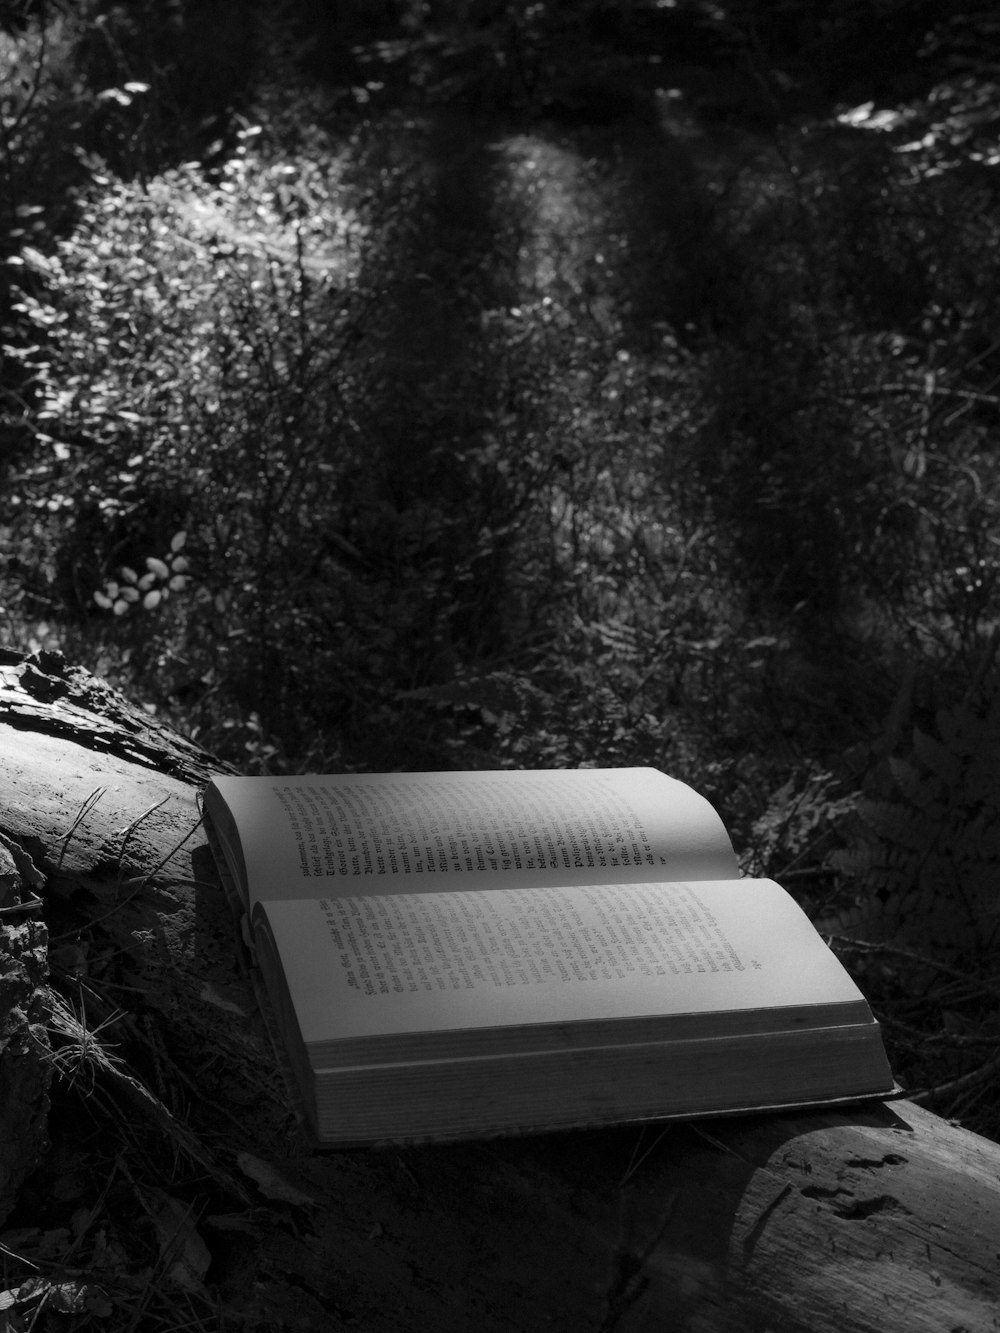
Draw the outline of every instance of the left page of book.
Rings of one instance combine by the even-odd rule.
[[[223,841],[229,843],[238,878],[245,882],[247,903],[336,895],[439,891],[451,888],[585,884],[738,877],[737,861],[726,829],[710,803],[687,785],[651,768],[439,772],[279,777],[219,777],[206,791],[206,809]]]

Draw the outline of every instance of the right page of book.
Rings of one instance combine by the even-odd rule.
[[[464,1044],[453,1035],[464,1029],[481,1049],[486,1029],[507,1029],[511,1041],[489,1046],[490,1052],[525,1049],[525,1026],[556,1025],[558,1032],[536,1032],[542,1045],[575,1043],[581,1022],[608,1025],[608,1041],[617,1020],[674,1014],[677,1038],[871,1022],[871,1014],[856,986],[790,895],[770,880],[729,880],[501,890],[275,902],[263,905],[304,1042],[330,1046],[330,1053],[351,1063],[412,1058],[434,1057],[433,1033],[448,1037],[439,1053],[458,1054]]]
[[[232,816],[243,849],[249,903],[316,896],[439,891],[470,887],[591,884],[613,881],[689,880],[737,877],[737,861],[725,827],[710,803],[687,785],[651,768],[440,772],[262,778],[218,778],[213,784]]]

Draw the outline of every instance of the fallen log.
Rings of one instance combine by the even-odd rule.
[[[97,680],[51,655],[28,660],[0,657],[0,829],[11,859],[0,866],[7,907],[4,966],[13,977],[0,1043],[5,1138],[0,1163],[0,1213],[6,1212],[8,1307],[86,1312],[96,1327],[116,1310],[229,1329],[478,1330],[491,1333],[557,1328],[581,1333],[715,1332],[906,1333],[1000,1330],[1000,1147],[904,1101],[844,1110],[553,1135],[448,1146],[325,1153],[314,1151],[298,1127],[233,945],[233,922],[199,827],[197,789],[219,765]],[[50,978],[41,969],[47,927]],[[10,934],[30,923],[30,939]]]

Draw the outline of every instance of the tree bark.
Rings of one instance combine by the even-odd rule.
[[[296,1122],[234,947],[234,925],[198,823],[197,788],[221,766],[90,676],[52,656],[27,660],[0,658],[0,826],[11,861],[0,864],[0,882],[17,912],[2,916],[5,1022],[0,1031],[1,1112],[6,1133],[0,1188],[10,1210],[8,1248],[29,1260],[48,1243],[49,1271],[74,1274],[78,1299],[133,1302],[142,1282],[194,1310],[205,1328],[520,1333],[552,1328],[584,1333],[764,1333],[908,1333],[1000,1329],[1000,1147],[903,1101],[857,1109],[560,1134],[437,1147],[321,1153],[308,1144]],[[52,1260],[53,1196],[65,1201],[67,1254]],[[126,1236],[119,1218],[131,1207],[136,1225]],[[41,971],[47,925],[51,980]],[[29,1290],[9,1277],[17,1301]],[[44,921],[29,900],[44,899]],[[48,1012],[48,1050],[40,1030]],[[53,1104],[46,1138],[46,1096]]]

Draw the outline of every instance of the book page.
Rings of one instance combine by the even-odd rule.
[[[675,1036],[716,1034],[704,1015],[727,1015],[718,1035],[775,1026],[788,1027],[871,1021],[871,1014],[854,983],[789,894],[771,881],[653,883],[289,901],[263,904],[304,1041],[329,1048],[331,1058],[355,1061],[415,1058],[414,1050],[456,1053],[456,1030],[465,1030],[481,1052],[485,1030],[560,1024],[556,1045],[572,1044],[575,1024],[676,1015]],[[528,1050],[531,1039],[520,1032],[512,1035],[509,1049]],[[449,1037],[446,1045],[434,1047],[435,1034]],[[641,1023],[632,1036],[650,1039]],[[504,1052],[494,1039],[488,1053]],[[731,1015],[748,1016],[742,1027]]]
[[[255,778],[219,778],[212,784],[231,814],[239,836],[246,872],[249,902],[317,896],[399,892],[405,886],[419,892],[504,885],[567,884],[737,877],[737,863],[726,829],[710,804],[686,785],[650,768],[618,769],[457,772]],[[211,811],[211,787],[205,801]]]

